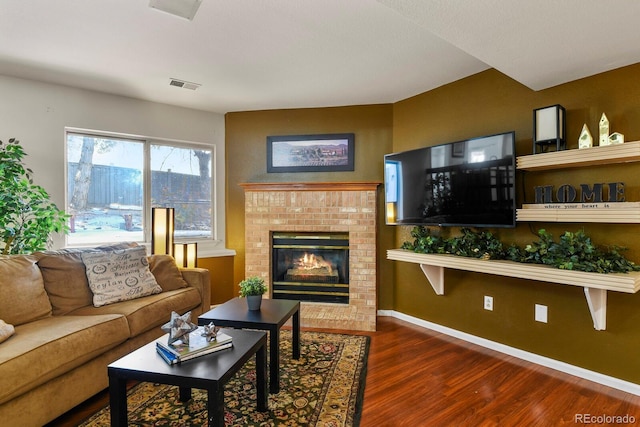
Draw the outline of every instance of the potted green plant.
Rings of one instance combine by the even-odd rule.
[[[242,280],[239,284],[241,297],[246,297],[249,310],[255,311],[260,310],[262,296],[267,290],[263,277],[253,276]]]
[[[67,220],[69,216],[50,201],[50,197],[43,187],[34,184],[32,178],[32,171],[25,166],[23,159],[26,155],[18,140],[11,138],[6,145],[0,140],[0,254],[23,254],[47,249],[52,232],[68,232]]]

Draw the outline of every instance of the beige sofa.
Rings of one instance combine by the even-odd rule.
[[[143,264],[148,260],[148,269],[157,283],[155,294],[95,307],[94,282],[89,285],[83,254],[101,251],[111,253],[133,245],[117,246],[90,249],[52,251],[22,256],[0,256],[0,420],[10,426],[42,426],[108,386],[107,365],[113,361],[163,334],[161,326],[169,320],[172,311],[182,314],[191,310],[193,321],[197,323],[197,316],[209,309],[210,295],[209,271],[205,269],[178,269],[170,256],[162,255],[140,257]]]

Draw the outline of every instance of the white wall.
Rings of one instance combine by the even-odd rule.
[[[4,142],[11,138],[19,139],[27,154],[26,163],[34,172],[34,181],[45,188],[59,208],[65,209],[64,129],[70,127],[209,144],[215,146],[216,168],[216,200],[218,216],[217,227],[218,235],[224,247],[224,214],[225,140],[224,115],[145,101],[63,86],[4,76],[0,75],[0,139]],[[64,236],[54,236],[54,249],[64,246]]]

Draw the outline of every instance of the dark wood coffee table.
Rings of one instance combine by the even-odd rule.
[[[259,331],[231,330],[223,330],[232,337],[233,348],[206,355],[175,365],[169,365],[157,354],[155,341],[150,343],[112,363],[108,367],[111,422],[111,426],[126,426],[128,418],[126,384],[127,380],[134,380],[180,386],[180,400],[184,402],[191,398],[191,387],[208,391],[208,417],[210,426],[224,426],[224,384],[255,354],[256,364],[257,411],[267,411],[266,360],[266,333]]]
[[[235,298],[199,316],[198,325],[206,325],[212,322],[217,326],[237,328],[256,329],[269,331],[270,338],[269,363],[269,392],[278,393],[280,388],[279,377],[279,330],[289,318],[293,316],[292,325],[292,342],[293,348],[292,355],[294,359],[299,359],[300,355],[300,301],[276,299],[263,299],[260,311],[249,311],[245,298]]]

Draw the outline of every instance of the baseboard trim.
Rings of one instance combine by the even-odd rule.
[[[384,316],[396,318],[421,327],[431,330],[505,354],[533,363],[581,378],[629,393],[640,396],[640,385],[566,363],[512,347],[493,341],[421,319],[393,310],[378,310],[378,316]]]

